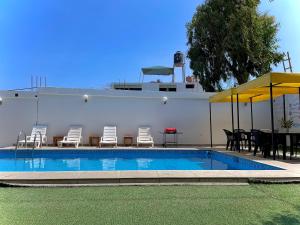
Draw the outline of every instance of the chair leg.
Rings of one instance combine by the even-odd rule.
[[[230,141],[231,140],[227,140],[226,149],[227,151],[229,146]]]
[[[254,155],[255,157],[258,149],[258,145],[255,145],[254,150],[253,156]]]
[[[230,151],[233,151],[234,141],[232,139],[230,142]]]

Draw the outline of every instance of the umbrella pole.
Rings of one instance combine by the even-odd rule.
[[[286,120],[286,99],[284,94],[283,96],[283,116],[285,122]]]
[[[300,108],[300,86],[299,88],[299,110]]]
[[[236,101],[237,105],[237,129],[238,127],[237,134],[238,132],[237,136],[238,134],[237,138],[238,136],[237,140],[238,144],[237,145],[239,153],[240,151],[240,138],[239,140],[240,136],[240,128],[239,113],[239,94],[236,95],[237,103]]]
[[[210,147],[212,148],[213,147],[212,132],[212,113],[211,106],[211,102],[209,102],[209,109],[210,123]]]
[[[251,118],[251,130],[253,130],[253,126],[254,128],[253,123],[253,100],[251,96],[250,100],[250,104]]]
[[[274,144],[274,119],[273,102],[273,90],[272,83],[270,83],[270,101],[271,117],[271,127],[272,131],[271,140],[271,149],[273,152],[273,158],[275,161],[276,157],[276,150]]]
[[[234,118],[233,103],[233,95],[231,95],[231,114],[232,128],[232,134],[234,131]]]

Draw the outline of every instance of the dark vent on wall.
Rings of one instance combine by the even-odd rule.
[[[194,84],[186,84],[186,89],[193,89],[194,88]]]

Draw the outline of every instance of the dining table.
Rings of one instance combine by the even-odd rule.
[[[282,145],[283,154],[283,158],[285,161],[286,157],[287,149],[288,145],[288,141],[286,140],[289,140],[290,156],[290,160],[294,154],[294,144],[296,140],[300,137],[300,133],[298,132],[283,132],[279,131],[274,133],[275,147],[277,149],[278,149],[278,145]],[[270,132],[262,131],[264,135],[268,135],[271,140],[271,137],[272,133]]]
[[[290,153],[290,160],[294,154],[294,145],[295,141],[300,139],[300,132],[286,132],[276,131],[275,133],[274,131],[275,148],[278,149],[278,145],[282,145],[283,154],[283,158],[285,161],[288,147],[289,147]],[[240,146],[239,139],[243,134],[246,138],[246,140],[248,147],[248,151],[251,151],[252,147],[252,132],[248,130],[238,130],[240,131],[235,131],[236,145],[236,149],[240,150]],[[270,144],[269,147],[269,151],[264,151],[263,155],[266,157],[270,155],[271,147],[271,134],[272,136],[271,130],[264,129],[260,129],[261,134],[266,136],[261,138],[264,140],[269,140]]]

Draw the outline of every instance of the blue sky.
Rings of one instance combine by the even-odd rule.
[[[138,81],[141,67],[145,66],[160,65],[172,66],[173,54],[176,50],[187,51],[185,25],[192,17],[197,5],[201,4],[202,0],[112,0],[108,1],[100,0],[45,0],[41,1],[35,0],[0,0],[0,89],[8,89],[30,87],[30,76],[47,76],[48,86],[99,88],[106,86],[112,82],[129,82]],[[300,18],[298,14],[300,10],[300,0],[276,0],[271,3],[267,0],[262,0],[260,11],[266,11],[275,16],[280,24],[279,40],[282,51],[290,50],[294,71],[300,71],[299,55],[300,51]],[[282,64],[275,70],[282,71]],[[178,72],[178,81],[181,76]],[[188,74],[192,73],[188,69]]]

